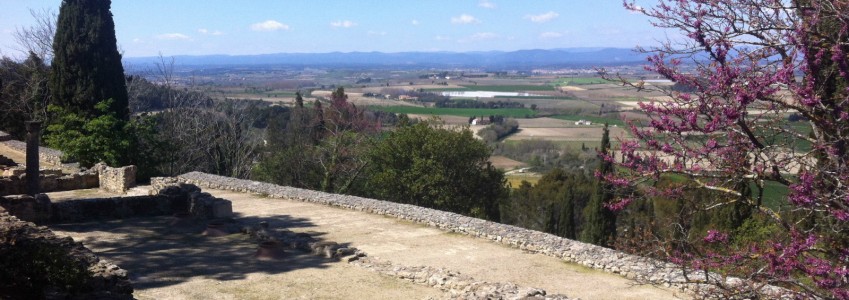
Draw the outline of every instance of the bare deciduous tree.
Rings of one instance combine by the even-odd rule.
[[[33,53],[46,62],[50,62],[53,57],[53,41],[56,29],[56,23],[59,15],[51,9],[35,10],[30,8],[30,13],[36,23],[29,27],[22,27],[18,28],[13,32],[13,36],[19,48],[18,50],[24,53]]]

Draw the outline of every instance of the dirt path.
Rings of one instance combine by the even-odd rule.
[[[52,229],[83,240],[91,249],[130,271],[137,289],[136,296],[141,299],[169,298],[174,299],[268,299],[289,298],[378,299],[419,299],[445,296],[438,290],[379,275],[345,263],[324,261],[294,252],[279,264],[260,263],[251,257],[256,247],[241,234],[220,238],[208,238],[174,232],[175,228],[166,224],[169,217],[104,223],[56,226]],[[480,280],[495,282],[512,282],[521,286],[542,288],[549,292],[585,299],[676,299],[686,296],[671,290],[637,284],[622,277],[585,268],[542,255],[529,253],[497,244],[391,218],[360,212],[301,202],[269,198],[227,191],[205,190],[216,196],[231,200],[238,219],[244,222],[268,221],[271,227],[282,227],[297,232],[305,232],[322,239],[350,245],[366,252],[369,256],[406,266],[428,266],[449,268]]]

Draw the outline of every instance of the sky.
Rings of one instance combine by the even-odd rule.
[[[391,52],[424,51],[450,51],[454,52],[591,47],[632,48],[636,46],[652,46],[667,38],[667,32],[651,26],[647,17],[627,11],[618,0],[349,0],[113,0],[111,5],[119,48],[126,57],[223,54],[234,55],[280,53],[314,53],[368,51]],[[53,9],[57,14],[62,0],[0,0],[0,55],[19,56],[12,34],[16,29],[31,26],[34,22],[29,10]],[[655,0],[642,0],[638,4],[651,6]]]

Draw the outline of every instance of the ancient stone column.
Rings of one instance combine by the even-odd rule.
[[[40,184],[39,179],[39,152],[41,121],[28,121],[25,123],[27,132],[26,147],[26,172],[27,192],[30,196],[39,193]]]

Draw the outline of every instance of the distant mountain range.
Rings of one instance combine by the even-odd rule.
[[[193,56],[183,55],[174,57],[176,65],[193,66],[281,65],[326,67],[331,66],[394,67],[492,67],[524,69],[542,67],[558,67],[631,64],[645,61],[645,55],[631,49],[613,48],[567,48],[563,49],[536,50],[469,52],[402,52],[394,53],[370,52],[293,53],[286,53],[251,55],[209,55]],[[139,66],[149,65],[159,61],[159,57],[124,57],[124,63]]]

